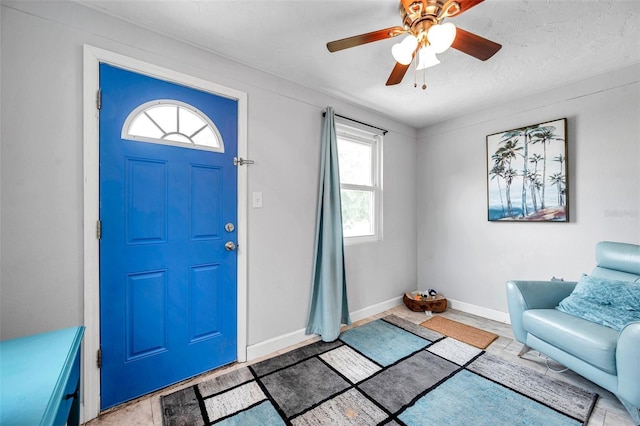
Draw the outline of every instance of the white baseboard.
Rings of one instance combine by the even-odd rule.
[[[247,347],[247,361],[254,360],[263,356],[268,355],[281,350],[290,346],[298,344],[307,340],[320,338],[317,334],[307,335],[305,328],[285,334],[251,345]],[[393,308],[402,304],[402,297],[397,297],[381,303],[367,307],[363,309],[350,313],[352,323],[380,313]]]
[[[479,316],[496,321],[508,324],[510,324],[510,319],[508,313],[503,312],[494,310],[480,306],[471,304],[468,303],[450,299],[447,299],[449,307],[457,310]]]
[[[318,334],[306,335],[306,329],[305,328],[285,334],[251,345],[247,347],[247,361],[250,361],[311,339],[319,339]],[[503,312],[451,299],[447,299],[450,308],[504,323],[511,324],[508,313]],[[402,304],[402,297],[397,297],[350,313],[352,323],[379,314]]]
[[[350,313],[351,318],[352,322],[356,322],[369,317],[375,315],[379,314],[387,310],[394,308],[403,304],[402,300],[402,296],[400,296],[363,309]]]
[[[318,335],[306,335],[306,329],[305,328],[285,334],[251,345],[247,346],[247,361],[251,361],[261,357],[281,350],[285,348],[305,341],[315,337]]]

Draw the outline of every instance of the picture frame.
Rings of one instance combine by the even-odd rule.
[[[487,192],[488,220],[499,222],[569,222],[569,191],[567,143],[567,118],[558,119],[496,133],[486,136]]]

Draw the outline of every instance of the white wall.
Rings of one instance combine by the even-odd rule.
[[[436,287],[461,307],[479,307],[479,312],[505,319],[507,310],[504,282],[509,279],[548,279],[554,276],[574,281],[594,267],[594,244],[602,239],[640,244],[640,64],[555,89],[544,88],[539,94],[423,129],[418,134],[418,288]],[[487,204],[486,135],[565,117],[567,118],[570,223],[503,223],[487,221]]]
[[[2,47],[2,32],[0,27],[0,100],[2,99],[2,53],[1,55]],[[2,121],[0,118],[0,181],[1,183],[2,171]],[[2,186],[0,183],[0,241],[2,240]],[[2,272],[2,268],[0,267],[0,296],[1,294]],[[0,265],[2,264],[2,245],[0,242]],[[0,26],[2,21],[2,12],[3,8],[0,6]],[[2,102],[0,101],[0,117],[2,117]],[[1,318],[0,320],[0,330],[1,328]]]
[[[249,95],[249,157],[257,162],[249,170],[249,192],[263,191],[264,209],[249,209],[248,340],[251,345],[303,329],[306,321],[312,264],[321,112],[329,104],[339,113],[390,129],[385,139],[384,178],[384,242],[346,247],[351,312],[362,312],[400,296],[404,290],[435,287],[452,300],[499,312],[506,312],[504,281],[511,278],[547,278],[553,275],[573,280],[593,266],[593,244],[602,239],[640,243],[639,66],[620,70],[586,81],[578,82],[420,130],[417,149],[415,130],[366,110],[106,16],[72,3],[4,2],[0,8],[1,147],[0,168],[0,254],[0,337],[7,338],[83,323],[82,124],[82,45],[86,43],[244,91]],[[568,117],[571,223],[490,223],[486,221],[485,135],[561,117]]]
[[[83,323],[83,264],[82,45],[88,44],[214,82],[248,93],[248,157],[257,163],[249,167],[249,192],[263,191],[264,207],[248,211],[248,341],[250,345],[304,329],[308,312],[315,226],[319,146],[322,112],[327,105],[335,106],[337,113],[390,129],[385,139],[384,184],[385,241],[346,248],[350,308],[354,313],[399,297],[404,291],[416,288],[415,130],[363,109],[134,26],[73,3],[3,2],[1,8],[2,155],[0,164],[2,201],[0,338],[9,338]]]

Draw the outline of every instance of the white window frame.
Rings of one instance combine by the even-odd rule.
[[[372,151],[371,178],[372,186],[340,183],[341,189],[352,190],[371,191],[373,196],[373,235],[343,237],[344,245],[349,245],[381,241],[383,238],[383,200],[382,181],[383,140],[383,136],[380,134],[373,133],[341,123],[336,122],[336,131],[338,151],[341,139],[353,142],[367,144],[372,146]]]

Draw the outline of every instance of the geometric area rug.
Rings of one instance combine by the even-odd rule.
[[[228,373],[162,397],[163,420],[165,426],[192,425],[296,425],[543,425],[547,426],[586,425],[598,395],[527,368],[510,363],[502,358],[395,316],[391,315],[344,331],[335,342],[316,342],[272,358]]]

